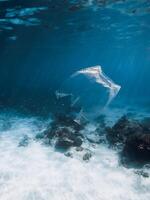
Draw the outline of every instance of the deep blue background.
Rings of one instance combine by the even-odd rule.
[[[64,80],[74,72],[82,68],[95,65],[101,65],[104,71],[109,77],[122,86],[118,99],[123,101],[127,104],[132,102],[139,103],[146,102],[149,106],[150,98],[150,22],[150,14],[140,15],[128,15],[114,9],[103,8],[95,10],[90,8],[73,10],[74,9],[66,10],[65,5],[61,5],[59,8],[49,9],[38,15],[42,21],[41,25],[28,27],[23,26],[15,26],[12,33],[5,31],[0,33],[0,91],[1,105],[11,105],[31,101],[33,100],[35,104],[39,102],[45,104],[50,101],[52,91],[58,88]],[[10,34],[17,36],[17,40],[9,40]]]

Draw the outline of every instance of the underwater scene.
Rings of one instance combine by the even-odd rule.
[[[150,194],[150,0],[0,0],[0,159],[0,200],[136,200],[150,200]]]

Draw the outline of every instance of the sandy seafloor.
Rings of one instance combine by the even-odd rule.
[[[73,158],[67,157],[63,154],[54,150],[54,148],[44,144],[40,141],[36,141],[33,139],[35,135],[45,129],[51,119],[44,120],[38,117],[36,117],[21,115],[15,112],[6,110],[6,112],[1,112],[0,117],[0,200],[115,200],[146,200],[150,199],[150,178],[145,178],[136,174],[135,173],[135,169],[128,169],[120,165],[118,155],[116,151],[111,149],[105,144],[93,145],[85,142],[83,146],[91,150],[93,155],[89,162],[82,161],[82,152],[78,152],[72,149],[73,154]],[[115,120],[127,111],[124,109],[114,109],[106,111],[107,115],[107,124],[113,124]],[[26,134],[30,139],[28,145],[24,147],[17,145]],[[137,117],[147,116],[149,112],[143,111],[138,109],[138,116]],[[130,109],[130,114],[137,113],[136,110]],[[86,131],[92,129],[94,125],[88,126]]]

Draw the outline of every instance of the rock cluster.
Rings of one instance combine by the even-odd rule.
[[[78,147],[82,145],[82,140],[80,136],[79,136],[71,130],[70,130],[66,128],[60,128],[60,129],[55,132],[57,132],[55,136],[56,138],[57,136],[57,140],[55,146],[58,149],[64,149],[64,150],[69,148],[72,147]]]
[[[50,142],[52,141],[56,141],[54,142],[56,150],[66,151],[67,150],[71,147],[80,147],[82,144],[83,136],[80,132],[83,128],[83,124],[81,124],[72,118],[64,115],[65,116],[60,116],[56,118],[55,119],[52,123],[50,127],[50,128],[45,131],[44,136],[50,140]]]
[[[123,117],[119,119],[115,125],[111,128],[110,127],[106,128],[106,133],[107,131],[106,137],[109,142],[112,146],[121,144],[125,144],[127,138],[135,133],[140,132],[140,133],[143,132],[143,128],[141,124],[138,122],[137,121],[128,119],[126,116],[123,116]]]
[[[48,139],[49,143],[53,145],[57,151],[65,152],[66,156],[72,157],[73,155],[68,152],[71,147],[76,147],[76,152],[83,152],[82,158],[85,162],[91,159],[92,153],[84,150],[82,143],[86,141],[92,145],[103,143],[108,143],[111,147],[115,147],[115,149],[118,149],[121,161],[125,166],[136,166],[140,167],[150,163],[150,117],[143,120],[135,120],[130,118],[126,116],[121,117],[112,127],[106,127],[104,116],[96,121],[99,125],[97,129],[96,129],[90,133],[87,129],[88,125],[85,129],[86,124],[77,119],[71,115],[67,115],[62,114],[58,115],[55,115],[54,119],[49,128],[43,133],[42,137]],[[26,143],[26,141],[22,144]]]
[[[136,166],[142,166],[145,164],[150,162],[150,120],[147,119],[142,121],[138,121],[129,119],[125,116],[124,116],[111,128],[106,128],[106,133],[107,131],[106,137],[110,145],[116,147],[120,147],[121,153],[121,159],[122,163],[127,164],[133,164]]]

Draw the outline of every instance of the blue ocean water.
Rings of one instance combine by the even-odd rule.
[[[0,81],[1,95],[1,105],[7,103],[11,105],[16,104],[16,101],[29,101],[31,96],[38,96],[39,100],[43,95],[47,99],[52,92],[59,88],[63,81],[69,77],[73,73],[82,68],[98,65],[102,66],[104,71],[113,81],[118,83],[122,88],[117,99],[127,104],[134,103],[132,104],[142,103],[149,105],[150,90],[149,87],[150,83],[149,76],[149,63],[150,59],[149,55],[150,41],[149,32],[150,26],[149,1],[142,0],[138,1],[131,0],[121,1],[69,1],[48,1],[0,1],[1,10],[0,19],[0,56],[1,64],[0,71],[1,77]]]
[[[51,113],[61,110],[56,103],[57,97],[65,96],[68,91],[74,95],[73,104],[80,102],[84,109],[89,110],[92,115],[101,110],[107,117],[107,125],[113,125],[119,117],[127,113],[138,118],[149,117],[150,105],[150,11],[150,0],[145,0],[20,0],[0,0],[0,155],[1,159],[0,166],[0,200],[114,200],[148,200],[150,196],[150,180],[137,175],[134,169],[128,169],[120,164],[117,150],[108,148],[106,144],[94,145],[87,142],[82,146],[92,152],[91,162],[84,162],[82,152],[78,152],[72,149],[73,158],[69,158],[54,150],[52,146],[45,145],[41,142],[35,140],[35,135],[39,134],[46,129],[52,120]],[[96,124],[90,123],[86,128],[85,133],[90,134],[97,130]],[[29,145],[20,148],[19,144],[26,137]]]

